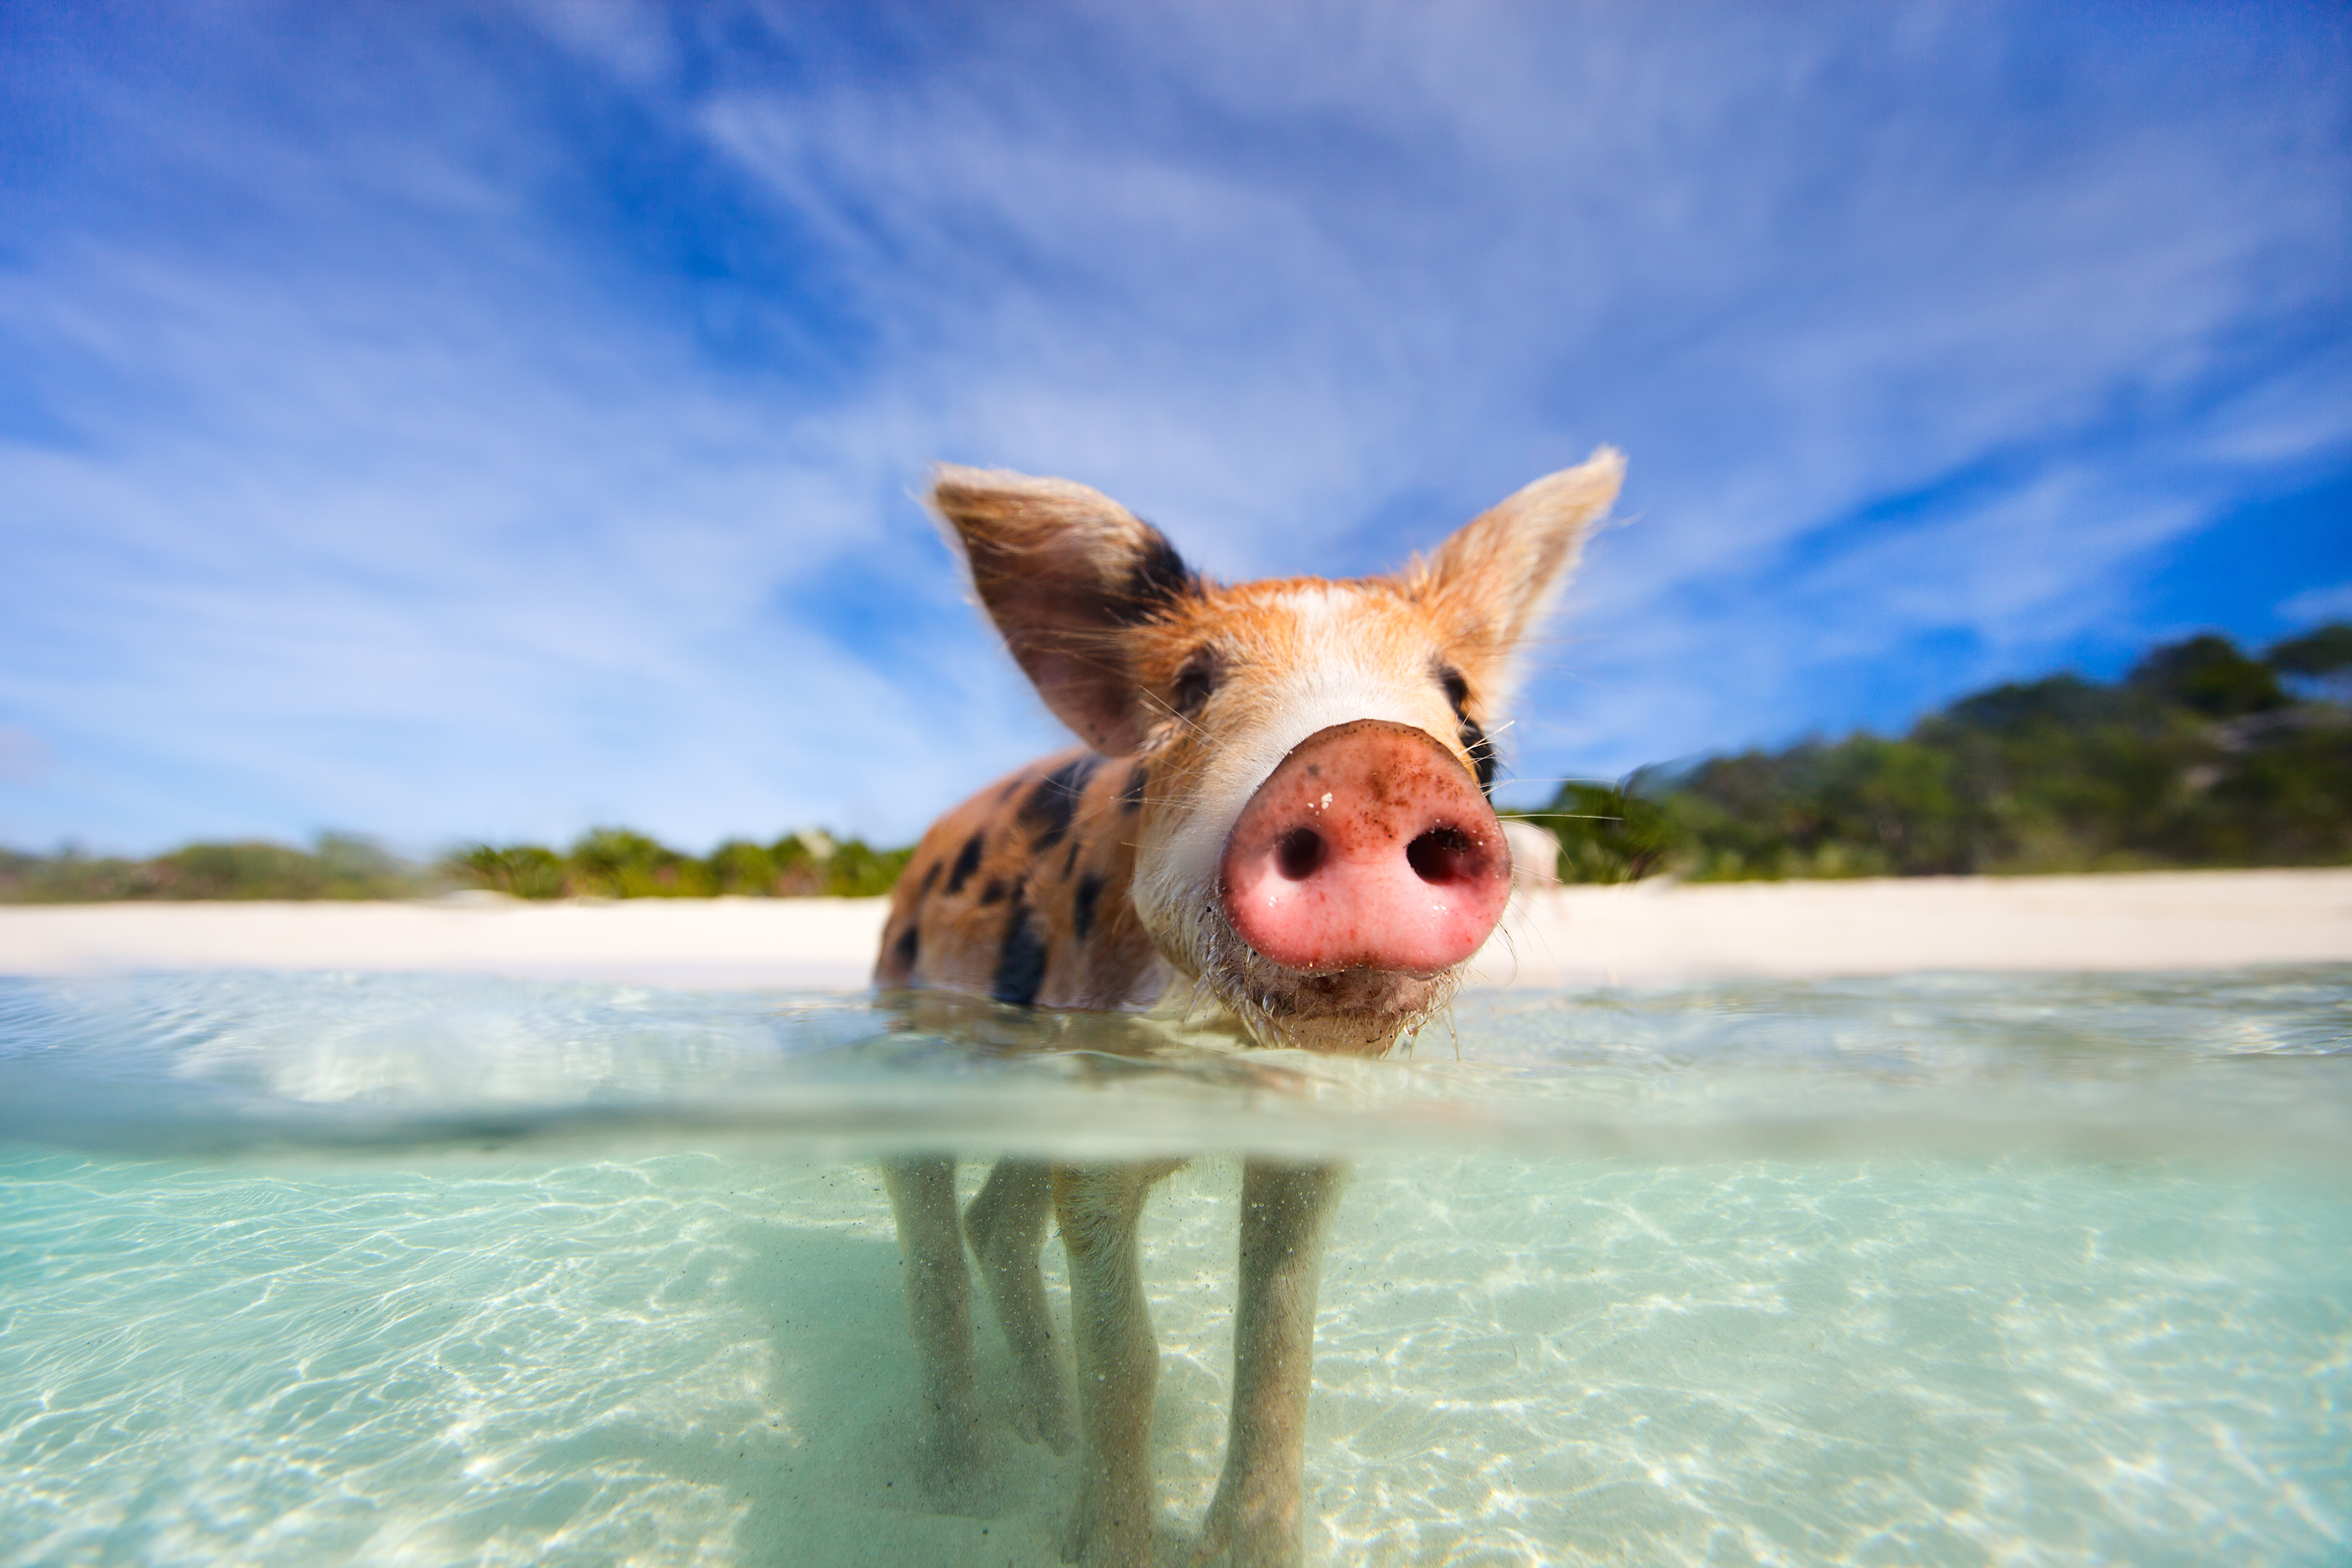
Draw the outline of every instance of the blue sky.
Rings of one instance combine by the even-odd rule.
[[[2212,626],[2256,643],[2352,609],[2352,33],[2339,6],[1198,5],[661,6],[581,4],[0,7],[0,842],[149,851],[188,838],[359,828],[412,850],[629,821],[690,846],[814,822],[900,841],[968,789],[1061,738],[978,621],[911,493],[934,458],[1068,476],[1119,496],[1220,576],[1383,570],[1531,477],[1612,442],[1633,461],[1620,523],[1594,549],[1508,734],[1521,800],[1559,777],[1908,718],[1966,688],[2063,665],[2111,674],[2150,641]]]

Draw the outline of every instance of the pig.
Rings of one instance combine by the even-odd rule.
[[[948,990],[1033,1008],[1162,1011],[1217,1019],[1245,1043],[1359,1056],[1384,1054],[1446,1007],[1464,967],[1496,925],[1512,887],[1512,851],[1489,800],[1515,657],[1546,613],[1621,486],[1622,458],[1603,447],[1582,465],[1535,480],[1393,576],[1217,583],[1191,569],[1163,534],[1102,494],[1073,482],[952,466],[937,469],[929,499],[965,561],[976,596],[1040,696],[1083,744],[990,784],[929,830],[895,889],[874,977],[884,992]],[[1148,1188],[1175,1163],[1001,1161],[960,1218],[952,1159],[912,1156],[885,1163],[922,1375],[926,1479],[950,1497],[971,1483],[979,1438],[964,1249],[969,1244],[1013,1354],[1016,1431],[1080,1459],[1062,1554],[1094,1568],[1150,1564],[1155,1508],[1148,1456],[1158,1357],[1139,1273],[1137,1223]],[[1336,1166],[1255,1158],[1244,1161],[1234,1390],[1224,1464],[1194,1562],[1295,1563],[1303,1552],[1303,1435],[1324,1232],[1342,1178]],[[1038,1260],[1050,1217],[1067,1249],[1078,1410],[1074,1428]]]

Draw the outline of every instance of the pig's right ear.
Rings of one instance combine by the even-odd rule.
[[[1625,463],[1618,452],[1602,446],[1580,465],[1538,479],[1467,524],[1407,574],[1408,586],[1432,611],[1447,632],[1454,658],[1477,688],[1491,692],[1506,682],[1512,655],[1543,617],[1576,564],[1588,534],[1605,516],[1622,485]]]
[[[1150,725],[1127,632],[1196,589],[1196,579],[1163,535],[1109,498],[1081,484],[942,465],[934,471],[929,501],[962,550],[976,591],[1012,652],[1050,708],[1095,750],[1113,755],[1135,750]]]

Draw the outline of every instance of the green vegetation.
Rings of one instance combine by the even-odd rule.
[[[368,841],[341,834],[322,834],[309,852],[270,842],[196,843],[143,862],[66,852],[47,857],[0,850],[0,903],[81,903],[133,900],[285,900],[407,898],[479,887],[526,898],[748,895],[874,896],[888,893],[913,850],[876,850],[855,839],[836,842],[820,831],[803,832],[766,845],[730,840],[706,857],[691,857],[632,831],[599,828],[561,853],[540,845],[474,846],[425,867],[400,861]]]
[[[1537,820],[1561,838],[1564,880],[1614,883],[1668,870],[1696,881],[2352,863],[2352,625],[2336,623],[2250,657],[2225,638],[2207,634],[2154,650],[2116,684],[2061,675],[1979,692],[1922,719],[1899,740],[1870,735],[1707,759],[1676,773],[1645,769],[1618,786],[1570,784]]]
[[[564,855],[538,845],[476,846],[446,860],[445,868],[467,884],[533,899],[575,896],[621,897],[788,896],[824,895],[859,897],[887,894],[913,852],[912,848],[878,851],[854,838],[837,841],[815,831],[782,837],[770,845],[731,839],[700,859],[674,851],[644,835],[620,829],[598,829],[584,835]]]
[[[371,841],[346,834],[321,834],[309,852],[267,841],[198,842],[145,861],[89,856],[71,851],[47,857],[0,850],[0,903],[78,903],[132,900],[377,899],[416,896],[446,890],[450,883],[431,871],[399,861]]]

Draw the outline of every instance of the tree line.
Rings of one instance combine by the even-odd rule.
[[[643,833],[600,827],[560,851],[531,843],[471,844],[423,865],[398,859],[366,839],[342,834],[321,834],[308,850],[258,841],[192,844],[146,861],[66,852],[43,856],[0,850],[0,903],[75,903],[124,900],[278,900],[415,898],[477,888],[527,899],[743,896],[875,896],[888,892],[913,849],[877,849],[854,837],[838,841],[816,830],[790,834],[767,844],[732,839],[700,857],[675,850]]]
[[[584,835],[562,855],[539,845],[475,846],[445,859],[444,869],[466,884],[531,899],[567,897],[877,896],[888,893],[913,853],[913,847],[878,850],[856,838],[837,840],[815,829],[784,836],[768,844],[731,839],[700,858],[676,851],[642,833],[618,829],[597,829]]]
[[[2352,623],[2336,622],[2250,655],[2227,638],[2209,633],[2156,648],[2111,684],[2065,674],[1990,687],[1922,717],[1900,738],[1866,734],[1706,758],[1686,768],[1642,769],[1622,781],[1567,784],[1536,821],[1560,839],[1563,880],[1620,883],[1665,872],[1705,881],[1898,875],[2070,873],[2177,868],[2317,865],[2352,863]]]

